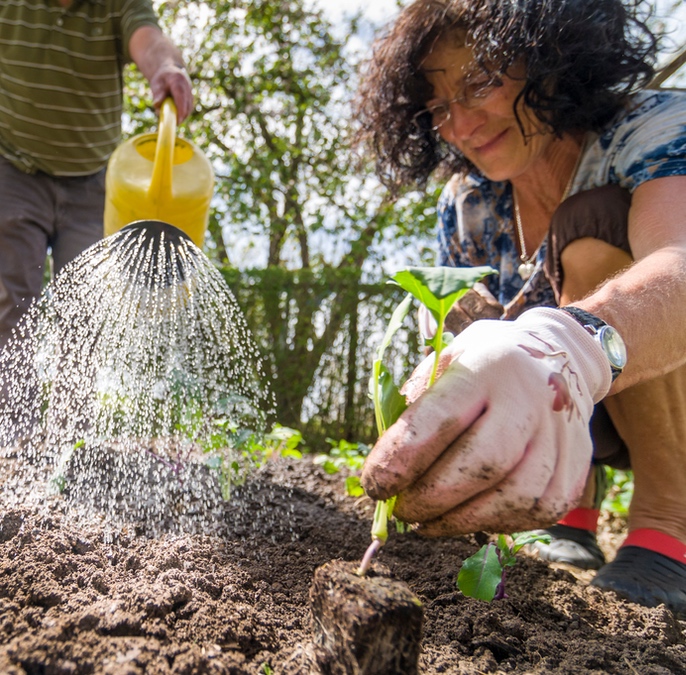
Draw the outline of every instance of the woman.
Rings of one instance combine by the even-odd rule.
[[[475,321],[444,352],[441,379],[425,394],[428,364],[422,363],[405,388],[413,405],[376,445],[365,466],[363,484],[376,499],[399,493],[396,512],[429,534],[455,534],[479,530],[504,531],[552,525],[553,543],[541,550],[545,557],[600,569],[593,583],[650,607],[664,602],[680,616],[686,613],[686,95],[643,90],[652,78],[657,40],[646,26],[642,4],[617,0],[415,0],[377,42],[359,91],[357,111],[363,138],[376,154],[378,174],[393,189],[425,182],[434,171],[452,173],[440,200],[439,264],[459,266],[492,265],[500,274],[488,281],[489,291],[503,307],[502,321]],[[633,469],[635,481],[628,536],[615,560],[606,565],[594,537],[601,491],[589,466],[592,452],[596,461]]]

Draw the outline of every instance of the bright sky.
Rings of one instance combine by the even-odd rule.
[[[384,24],[397,14],[397,10],[395,0],[314,0],[314,4],[319,6],[328,11],[329,15],[335,20],[344,14],[352,14],[363,8],[366,18],[376,23]]]

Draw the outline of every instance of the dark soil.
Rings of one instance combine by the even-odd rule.
[[[9,498],[12,489],[2,484],[0,523],[0,671],[3,675],[142,674],[283,674],[315,673],[310,592],[315,569],[333,560],[359,561],[370,540],[371,504],[365,497],[357,501],[345,495],[341,476],[329,476],[306,460],[290,462],[280,459],[259,472],[222,511],[223,526],[211,534],[173,532],[146,534],[146,523],[115,526],[81,522],[62,497],[53,497],[41,506],[25,506]],[[627,603],[587,585],[588,579],[524,555],[510,573],[506,599],[489,604],[463,597],[454,584],[461,561],[479,547],[473,537],[435,540],[393,533],[378,558],[395,580],[404,581],[423,604],[425,614],[418,672],[459,674],[508,673],[656,675],[686,673],[686,622],[679,622],[663,607],[648,609]],[[0,457],[0,485],[16,472],[16,458]],[[620,532],[607,530],[603,543],[610,548]]]

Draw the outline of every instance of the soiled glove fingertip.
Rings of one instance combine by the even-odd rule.
[[[398,493],[395,486],[400,482],[400,474],[381,467],[377,465],[372,465],[366,464],[361,475],[361,484],[368,496],[373,499],[378,500],[386,500]]]

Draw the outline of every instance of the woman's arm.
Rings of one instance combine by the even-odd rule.
[[[628,366],[614,384],[610,393],[616,393],[639,382],[650,379],[670,371],[686,362],[686,175],[654,179],[642,184],[634,191],[629,217],[629,239],[635,263],[583,300],[573,304],[601,317],[609,324],[617,328],[625,341],[628,351]]]

